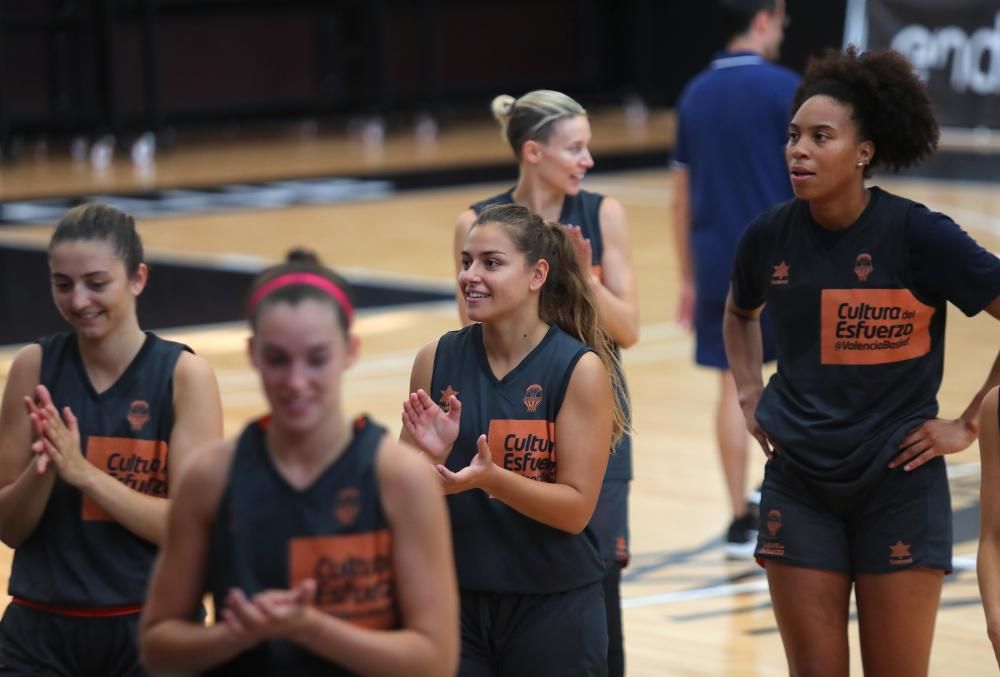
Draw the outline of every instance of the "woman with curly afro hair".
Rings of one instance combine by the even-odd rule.
[[[976,419],[983,396],[1000,382],[1000,355],[966,409],[954,420],[939,418],[936,397],[942,378],[946,302],[971,316],[983,310],[1000,319],[1000,260],[981,247],[947,216],[865,183],[877,167],[896,171],[916,164],[934,151],[939,134],[926,90],[905,58],[891,50],[861,53],[852,47],[811,61],[794,99],[785,158],[796,198],[772,208],[749,225],[739,245],[724,322],[726,346],[748,427],[767,455],[756,556],[766,568],[772,602],[792,675],[848,675],[848,624],[851,588],[856,596],[862,660],[867,675],[926,675],[944,572],[951,570],[951,507],[943,455],[967,448],[977,433]],[[762,381],[759,315],[765,303],[774,311],[779,370],[765,388]]]

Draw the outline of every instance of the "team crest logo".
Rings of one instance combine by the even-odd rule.
[[[890,553],[889,560],[890,564],[895,565],[904,565],[913,563],[911,550],[911,546],[902,542],[900,539],[894,544],[889,546]]]
[[[774,509],[768,510],[767,519],[767,527],[768,535],[772,538],[776,536],[782,525],[782,516],[780,510]]]
[[[524,403],[528,412],[535,412],[537,409],[543,398],[543,389],[541,385],[533,384],[527,387],[523,400]]]
[[[141,400],[136,400],[131,403],[128,410],[127,419],[133,431],[136,432],[140,431],[149,419],[149,414],[150,410],[148,402]]]
[[[340,524],[344,526],[352,526],[357,520],[361,509],[360,492],[356,487],[348,487],[341,490],[337,495],[334,501],[334,515]]]
[[[773,272],[770,281],[772,285],[780,285],[789,284],[790,266],[783,260],[778,264],[773,267]]]
[[[443,390],[441,390],[441,398],[439,399],[439,403],[442,409],[446,414],[449,410],[449,403],[451,395],[458,397],[459,391],[453,389],[450,384]]]
[[[867,282],[869,276],[873,270],[872,256],[867,253],[862,253],[857,256],[854,271],[857,277],[860,282]]]

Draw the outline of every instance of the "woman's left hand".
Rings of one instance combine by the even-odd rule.
[[[476,488],[484,488],[490,476],[495,470],[490,449],[487,442],[487,438],[484,433],[477,440],[477,453],[468,466],[457,473],[453,472],[443,465],[436,466],[438,472],[441,477],[446,495],[457,493]]]
[[[937,418],[926,421],[906,436],[900,444],[900,453],[890,461],[889,467],[894,468],[902,465],[904,470],[910,471],[926,463],[935,457],[957,452],[966,449],[974,440],[978,431],[978,425],[974,422],[966,422],[961,419],[949,420]]]

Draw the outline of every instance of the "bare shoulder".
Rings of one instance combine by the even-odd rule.
[[[419,349],[415,358],[415,363],[418,362],[422,364],[426,363],[427,366],[432,366],[435,355],[436,355],[439,339],[434,339],[424,345]]]
[[[458,216],[456,223],[456,236],[460,236],[463,238],[467,235],[472,223],[476,220],[477,216],[476,212],[470,208],[462,211]]]
[[[42,349],[40,345],[36,343],[32,343],[23,347],[17,351],[13,359],[8,377],[8,383],[14,379],[23,380],[25,379],[34,381],[36,385],[40,378],[42,358]]]
[[[426,391],[430,390],[433,371],[433,367],[438,345],[438,340],[436,339],[422,346],[416,354],[411,372],[410,387],[410,393],[422,388]]]
[[[379,448],[377,459],[377,475],[383,500],[391,512],[392,504],[405,508],[405,504],[441,495],[439,483],[434,467],[421,457],[420,452],[407,444],[397,441],[385,434]]]
[[[213,515],[226,483],[236,448],[236,439],[228,439],[210,443],[195,451],[183,467],[176,490],[172,493],[178,503],[191,503],[198,513]]]
[[[583,394],[591,393],[595,389],[606,388],[610,382],[608,371],[598,355],[593,352],[587,352],[578,361],[571,375],[567,394],[579,392]]]
[[[31,397],[40,381],[42,357],[42,350],[39,344],[31,344],[20,349],[14,356],[6,381],[3,398],[3,413],[11,416],[20,415],[13,412],[23,412],[23,398],[27,396]],[[27,416],[23,417],[27,422]]]
[[[40,378],[42,355],[41,345],[31,344],[20,349],[13,359],[5,384],[0,412],[0,449],[6,457],[9,450],[17,450],[18,466],[22,456],[28,457],[27,446],[30,442],[30,420],[25,412],[24,397],[33,397]]]
[[[615,198],[606,196],[601,203],[599,214],[602,230],[607,226],[624,228],[626,225],[626,212],[624,207],[620,201]]]
[[[174,373],[175,384],[184,388],[201,386],[210,383],[215,383],[215,374],[208,360],[200,356],[185,350],[180,355],[175,366]]]
[[[609,196],[605,196],[600,205],[600,215],[603,216],[616,217],[620,219],[624,219],[626,211],[622,203],[616,198]]]

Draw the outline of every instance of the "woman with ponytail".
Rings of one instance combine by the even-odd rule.
[[[239,438],[210,448],[184,475],[167,526],[166,540],[152,580],[142,634],[143,657],[151,671],[215,675],[414,675],[446,677],[454,673],[458,650],[457,599],[445,504],[424,462],[385,435],[385,429],[363,416],[350,420],[345,416],[342,389],[343,372],[357,360],[359,340],[350,330],[354,313],[349,285],[308,252],[293,251],[287,262],[263,271],[252,288],[247,308],[252,332],[248,348],[270,407],[270,414],[249,423]],[[211,592],[217,617],[211,626],[193,620],[203,593]]]
[[[515,204],[487,206],[473,223],[461,251],[462,269],[457,279],[472,325],[447,334],[420,350],[413,367],[410,398],[403,405],[403,439],[418,446],[436,467],[448,497],[461,601],[462,634],[461,675],[607,674],[607,631],[602,586],[605,565],[590,523],[611,449],[628,427],[620,397],[619,365],[612,344],[602,328],[588,272],[581,269],[567,230]]]
[[[454,234],[454,258],[457,270],[461,270],[461,252],[472,224],[487,205],[515,204],[524,206],[547,220],[564,225],[597,307],[600,324],[617,348],[628,348],[637,342],[639,333],[638,299],[631,259],[631,246],[625,211],[618,200],[582,189],[582,180],[595,163],[588,150],[591,137],[590,123],[583,107],[568,95],[552,90],[534,90],[516,99],[508,95],[497,96],[492,103],[493,113],[519,164],[519,180],[513,188],[477,203],[459,215]],[[620,601],[620,573],[630,560],[627,510],[629,484],[632,477],[631,435],[622,435],[609,461],[591,528],[597,538],[606,569],[604,589],[609,637],[608,667],[610,677],[620,677],[625,673]],[[459,292],[458,307],[463,324],[470,323],[465,301]],[[623,407],[628,411],[628,399],[624,387],[621,391]]]

